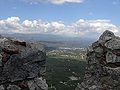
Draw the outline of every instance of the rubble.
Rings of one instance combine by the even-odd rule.
[[[39,46],[41,45],[38,43],[33,43],[25,41],[17,40],[19,39],[6,38],[1,36],[0,39],[0,90],[48,90],[48,86],[45,79],[44,78],[46,68],[45,63],[46,65],[46,54]]]
[[[115,36],[111,31],[106,30],[100,37],[99,40],[94,43],[88,48],[87,55],[87,65],[85,74],[83,82],[77,86],[75,90],[120,90],[120,37]]]

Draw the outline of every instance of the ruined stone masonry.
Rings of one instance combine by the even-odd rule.
[[[41,47],[40,44],[36,43],[33,43],[19,40],[11,38],[5,38],[1,36],[0,39],[0,90],[48,90],[48,85],[46,84],[46,80],[44,79],[45,71],[46,56],[45,52],[43,52]]]
[[[88,49],[87,54],[87,65],[85,74],[83,82],[80,84],[78,84],[77,88],[74,90],[120,90],[120,37],[115,36],[114,33],[110,32],[111,31],[106,30],[100,37],[98,41],[94,42]]]

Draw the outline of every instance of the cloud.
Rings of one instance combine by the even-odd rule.
[[[54,21],[50,22],[39,20],[27,20],[21,21],[19,17],[10,17],[6,19],[1,19],[0,22],[0,33],[35,33],[39,34],[37,33],[44,34],[50,34],[66,36],[76,36],[85,37],[85,36],[92,37],[98,37],[98,35],[99,35],[106,30],[109,30],[117,34],[118,35],[120,35],[120,26],[115,26],[117,25],[112,24],[110,20],[104,20],[106,19],[102,20],[101,19],[95,20],[89,20],[81,19],[69,25],[64,24],[64,22],[60,21]]]
[[[58,4],[71,3],[83,3],[85,1],[83,0],[23,0],[29,2],[30,4],[34,4],[43,3],[49,2],[53,4]]]
[[[115,5],[116,5],[120,4],[120,0],[113,0],[112,4]]]
[[[22,26],[19,24],[20,19],[17,17],[11,17],[9,18],[8,18],[4,20],[0,20],[0,33],[9,33],[17,31],[19,32],[20,29],[18,28]]]
[[[119,26],[117,26],[113,24],[112,24],[110,20],[99,20],[101,19],[95,20],[87,20],[82,19],[78,20],[77,22],[75,22],[73,26],[76,28],[77,32],[79,32],[79,31],[83,33],[84,36],[93,37],[98,37],[98,35],[99,35],[105,31],[105,30],[109,30],[119,35],[120,35],[120,31],[118,30],[120,30]]]
[[[83,3],[84,0],[50,0],[48,1],[54,4],[58,4],[69,3]]]

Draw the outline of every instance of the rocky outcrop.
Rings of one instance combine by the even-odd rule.
[[[100,36],[99,40],[94,43],[88,48],[87,55],[87,64],[86,71],[83,82],[77,86],[78,87],[74,90],[120,90],[120,37],[115,36],[114,33],[111,32],[107,30]]]
[[[38,43],[34,43],[18,40],[17,39],[5,38],[1,36],[0,39],[0,90],[48,90],[48,87],[46,83],[46,80],[44,79],[45,71],[46,56],[45,51],[44,53],[41,47],[40,49],[41,45]]]

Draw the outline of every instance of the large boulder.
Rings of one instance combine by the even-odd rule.
[[[44,78],[45,72],[46,66],[45,68],[46,58],[46,54],[43,50],[42,45],[36,42],[32,42],[24,41],[12,38],[7,38],[1,37],[0,40],[0,90],[48,90],[48,85],[47,87],[46,80]]]
[[[111,31],[106,30],[100,37],[99,40],[94,43],[88,48],[87,55],[87,64],[86,71],[83,82],[77,86],[78,87],[74,90],[120,90],[120,37],[115,36]]]

